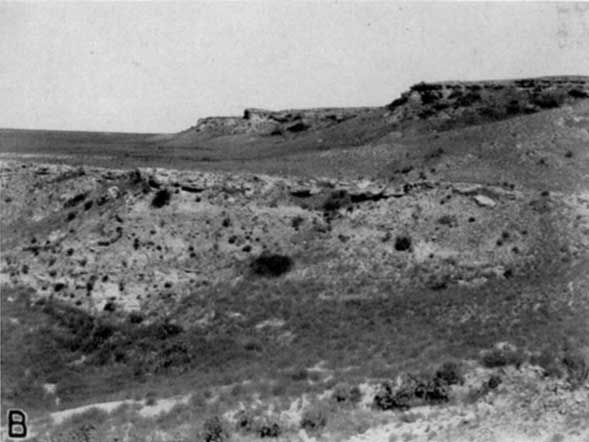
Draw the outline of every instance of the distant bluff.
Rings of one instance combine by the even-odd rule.
[[[261,135],[283,135],[294,134],[312,129],[317,129],[332,126],[355,117],[372,109],[365,107],[355,107],[351,108],[328,108],[273,111],[264,109],[250,108],[244,110],[243,117],[210,117],[199,119],[194,129],[196,132],[213,135],[231,135],[249,133],[253,133]]]
[[[520,115],[534,113],[572,103],[577,100],[589,98],[589,76],[562,76],[498,81],[417,83],[388,105],[381,107],[364,107],[297,109],[275,111],[252,108],[245,109],[243,116],[211,117],[199,119],[191,130],[204,137],[213,137],[227,135],[252,134],[266,136],[284,136],[289,137],[315,130],[328,128],[361,117],[363,124],[368,120],[378,120],[392,130],[415,132],[434,130],[438,131],[501,120]]]
[[[390,113],[387,117],[391,124],[405,127],[415,122],[423,122],[417,126],[423,128],[424,124],[430,128],[440,130],[501,120],[520,115],[533,113],[566,105],[580,99],[589,98],[589,77],[583,76],[569,77],[547,77],[513,80],[469,82],[456,82],[420,83],[413,86],[386,107]]]

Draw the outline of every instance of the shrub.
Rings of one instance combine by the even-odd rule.
[[[77,431],[87,433],[93,433],[98,425],[99,426],[106,422],[108,418],[108,413],[105,411],[97,407],[92,407],[80,413],[74,414],[66,420],[60,425],[61,429],[74,429]]]
[[[554,377],[561,377],[563,374],[559,359],[555,352],[547,349],[545,349],[539,353],[533,354],[530,360],[532,364],[540,366],[543,369],[545,376]]]
[[[396,237],[394,246],[396,251],[406,251],[410,249],[411,247],[411,239],[409,236],[405,235],[401,235]]]
[[[488,380],[486,384],[488,388],[488,389],[493,390],[497,388],[502,382],[501,376],[497,375],[492,375]]]
[[[169,204],[171,198],[171,194],[169,190],[167,189],[159,189],[153,197],[151,205],[156,208],[161,208]]]
[[[259,432],[260,437],[263,438],[269,437],[270,438],[276,438],[280,436],[281,431],[280,427],[277,423],[273,422],[275,423],[263,424],[261,426]]]
[[[73,428],[72,428],[54,432],[54,433],[49,436],[49,442],[79,441],[83,442],[87,442],[97,440],[97,434],[98,432],[96,426],[92,424],[82,424]]]
[[[256,420],[254,413],[250,410],[240,410],[235,417],[236,423],[236,427],[238,431],[250,432],[255,428],[255,424]]]
[[[309,431],[313,431],[318,430],[326,426],[327,420],[327,416],[325,410],[318,406],[314,406],[309,408],[308,408],[303,412],[300,423],[301,428]]]
[[[382,384],[381,388],[374,397],[374,406],[379,409],[384,410],[406,410],[415,405],[424,404],[434,404],[442,402],[447,402],[449,398],[448,386],[451,384],[443,379],[443,376],[447,376],[451,381],[455,381],[455,371],[443,372],[442,377],[437,374],[432,377],[420,375],[408,375],[399,388],[395,389],[388,382]]]
[[[142,313],[141,313],[137,311],[133,311],[128,314],[128,315],[127,319],[129,323],[134,324],[140,324],[143,320],[144,319]]]
[[[481,386],[470,391],[467,396],[467,403],[473,403],[477,401],[488,394],[492,390],[496,389],[502,382],[502,378],[498,375],[494,374],[489,377],[487,381],[482,382]]]
[[[157,401],[157,397],[155,393],[156,392],[148,392],[145,397],[145,405],[149,406],[153,406],[156,405]]]
[[[553,91],[546,91],[532,96],[532,102],[538,106],[544,109],[548,109],[555,108],[561,105],[564,101],[564,97],[560,93]]]
[[[252,272],[258,276],[271,277],[277,277],[291,270],[293,263],[292,259],[290,257],[278,254],[262,254],[253,260],[250,266]]]
[[[301,368],[296,369],[290,374],[290,378],[295,381],[306,381],[309,377],[309,373],[307,369],[303,367],[299,367]]]
[[[396,391],[393,388],[390,383],[386,382],[381,385],[380,389],[376,394],[374,398],[374,404],[375,408],[386,411],[388,410],[401,409],[399,410],[409,409],[411,405],[411,401],[413,397],[413,392],[403,388]]]
[[[464,382],[464,379],[458,364],[454,362],[446,362],[436,370],[435,378],[448,385],[452,385],[461,384]]]
[[[298,230],[300,226],[304,221],[304,218],[300,216],[296,216],[291,220],[291,224],[293,228],[293,229]]]
[[[222,423],[219,417],[215,416],[208,419],[204,422],[203,428],[204,442],[222,442],[228,440],[229,436]]]
[[[456,216],[452,215],[442,215],[437,221],[438,223],[442,225],[446,225],[452,227],[457,225],[458,224]]]
[[[481,360],[482,364],[486,367],[491,368],[501,367],[511,365],[518,367],[524,362],[524,356],[518,350],[516,347],[509,345],[501,345],[482,353]]]
[[[354,404],[359,402],[362,398],[362,394],[360,390],[357,386],[351,386],[345,383],[338,383],[334,388],[333,392],[332,397],[336,402],[341,403],[350,403]]]
[[[580,385],[589,377],[589,367],[584,357],[580,352],[568,350],[565,354],[562,360],[564,366],[567,372],[567,377],[570,384],[575,387]]]
[[[434,403],[445,402],[449,400],[447,384],[436,377],[433,379],[426,379],[418,381],[415,387],[414,392],[415,397],[429,403]]]
[[[568,93],[569,96],[573,98],[589,98],[589,93],[586,92],[586,91],[579,89],[571,89]]]
[[[338,210],[351,204],[351,198],[347,191],[343,190],[338,190],[330,193],[329,195],[323,203],[322,208],[326,213],[334,212]]]

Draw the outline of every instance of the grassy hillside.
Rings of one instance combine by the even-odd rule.
[[[503,379],[511,388],[529,374],[526,363],[534,363],[540,372],[572,392],[586,381],[587,363],[580,354],[589,347],[589,100],[570,94],[569,85],[585,79],[570,79],[557,106],[540,106],[546,94],[558,96],[559,79],[503,83],[501,90],[488,86],[477,101],[467,103],[460,97],[473,92],[472,84],[418,85],[389,107],[354,110],[338,120],[331,110],[256,114],[256,123],[239,120],[237,133],[226,134],[208,120],[203,130],[161,135],[0,131],[0,179],[2,374],[2,407],[24,407],[41,427],[47,426],[47,413],[107,400],[127,400],[129,409],[110,415],[93,409],[54,431],[104,431],[112,440],[122,435],[125,415],[134,425],[135,439],[187,440],[198,431],[197,440],[210,440],[240,404],[270,404],[286,412],[292,400],[302,400],[309,415],[287,425],[285,440],[296,440],[299,427],[320,438],[323,426],[336,435],[339,424],[353,435],[361,432],[346,420],[363,418],[368,426],[385,422],[392,415],[370,409],[406,411],[417,404],[430,406],[478,403]],[[147,422],[137,417],[142,404],[192,394],[176,411]],[[296,127],[295,131],[259,133],[257,123],[265,118]],[[246,441],[277,434],[271,419],[252,433],[240,428]],[[461,367],[470,370],[464,388],[449,381]],[[498,112],[491,119],[484,109],[493,102]],[[505,112],[516,95],[520,110]],[[455,361],[457,369],[439,369],[447,361]]]

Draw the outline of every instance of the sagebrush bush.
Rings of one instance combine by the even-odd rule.
[[[229,435],[222,422],[220,418],[215,416],[206,420],[203,425],[203,438],[204,442],[223,442],[229,439]]]
[[[437,370],[435,375],[437,379],[449,385],[463,384],[464,380],[460,366],[455,362],[450,361],[442,364]]]
[[[563,358],[562,362],[567,372],[567,379],[572,386],[576,387],[582,384],[589,377],[589,366],[583,355],[577,351],[567,350]]]
[[[278,277],[290,271],[293,265],[293,262],[291,258],[287,256],[278,254],[262,254],[253,260],[250,265],[250,269],[255,275],[267,277]]]
[[[152,207],[157,208],[161,208],[169,204],[169,203],[171,199],[171,194],[169,190],[167,189],[161,189],[156,192],[156,193],[153,198],[151,203]]]
[[[276,438],[280,436],[281,432],[280,426],[276,423],[275,422],[271,423],[265,423],[261,425],[259,430],[258,432],[260,437],[263,438]]]
[[[406,375],[401,385],[397,388],[393,387],[391,383],[387,382],[383,383],[374,398],[374,404],[375,408],[383,410],[406,410],[416,405],[441,403],[449,401],[449,386],[455,384],[462,382],[462,377],[459,373],[457,366],[453,364],[447,363],[438,370],[433,376],[427,375]]]
[[[412,242],[411,243],[411,238],[407,235],[400,235],[396,237],[394,246],[396,251],[405,251],[410,250]]]
[[[414,395],[414,392],[406,388],[395,390],[391,384],[385,381],[381,386],[374,398],[374,407],[383,411],[399,409],[402,410],[410,408],[412,399]]]
[[[357,386],[351,386],[346,383],[340,383],[335,385],[332,395],[332,397],[336,402],[341,403],[348,403],[355,404],[359,402],[362,398],[362,394],[360,390]]]
[[[483,352],[481,357],[481,361],[484,366],[488,368],[504,367],[505,366],[512,365],[518,367],[524,362],[525,358],[523,354],[516,348],[511,346],[505,346],[503,347],[496,347],[490,350]]]
[[[328,197],[325,200],[322,205],[322,209],[327,213],[335,212],[336,211],[351,204],[351,198],[347,191],[343,190],[338,190],[330,193]]]
[[[313,431],[318,430],[324,427],[327,423],[327,413],[321,406],[316,405],[304,410],[302,415],[300,423],[301,428],[309,431]]]

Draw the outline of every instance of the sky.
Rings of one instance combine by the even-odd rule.
[[[0,127],[48,129],[147,132],[176,132],[194,125],[198,118],[213,115],[241,115],[245,107],[280,108],[386,105],[404,90],[419,81],[493,79],[566,74],[589,74],[589,4],[549,3],[453,3],[294,1],[269,1],[260,2],[101,3],[0,3]]]

